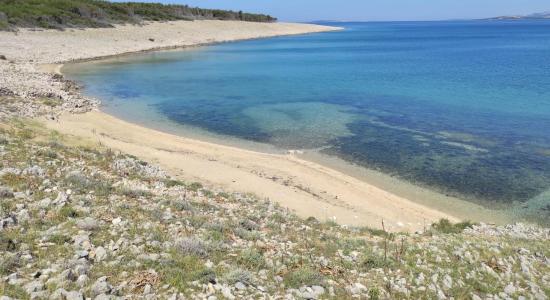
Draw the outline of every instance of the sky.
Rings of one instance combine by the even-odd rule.
[[[127,1],[155,2],[183,4],[205,8],[213,8],[239,10],[269,14],[278,18],[282,21],[292,21],[303,22],[321,20],[354,21],[387,21],[410,20],[437,20],[482,18],[506,15],[531,14],[529,13],[550,11],[550,0],[544,0],[156,0],[152,1],[146,0],[123,0]]]

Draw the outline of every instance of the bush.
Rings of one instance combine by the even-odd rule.
[[[133,189],[128,187],[124,187],[119,190],[119,193],[125,196],[133,199],[137,199],[141,197],[152,197],[152,193],[148,191],[136,189]]]
[[[208,256],[209,251],[208,250],[208,245],[203,241],[194,237],[189,238],[184,238],[176,242],[176,248],[179,253],[185,256],[195,256],[204,258]]]
[[[238,258],[238,263],[248,269],[257,270],[265,266],[265,260],[263,256],[260,252],[255,249],[253,249],[247,250],[249,249],[242,251],[239,257]]]
[[[245,220],[247,219],[239,221],[239,225],[242,226],[240,227],[246,230],[251,231],[259,229],[259,226],[254,222],[250,220]]]
[[[255,281],[254,275],[250,272],[249,271],[238,268],[235,269],[226,274],[224,278],[226,283],[232,285],[237,284],[235,283],[240,282],[246,285],[254,285],[254,281]]]
[[[364,258],[360,263],[360,267],[366,271],[368,271],[372,269],[376,269],[390,267],[392,264],[392,260],[388,258],[385,261],[383,257],[378,256],[374,254],[369,254],[364,257]]]
[[[250,241],[253,241],[258,240],[261,236],[259,232],[255,231],[249,231],[241,227],[239,227],[234,230],[234,234],[242,239]]]
[[[0,198],[13,198],[14,196],[13,191],[12,193],[11,189],[4,187],[0,187]]]
[[[77,193],[87,193],[92,190],[96,196],[108,196],[112,191],[112,186],[110,182],[104,179],[98,177],[92,178],[88,178],[84,175],[78,172],[72,172],[67,175],[63,183]]]
[[[164,182],[166,187],[169,188],[179,186],[185,186],[185,183],[181,181],[177,180],[173,180],[169,179],[171,180],[167,180]]]
[[[464,229],[472,227],[472,226],[476,224],[469,221],[466,221],[454,224],[452,223],[447,219],[442,219],[436,223],[432,223],[431,227],[438,232],[446,234],[452,234],[461,233]]]
[[[210,283],[215,284],[217,283],[216,278],[216,274],[214,270],[210,269],[203,269],[196,272],[195,273],[193,277],[197,280],[203,284],[207,284]]]
[[[20,265],[20,261],[19,256],[10,254],[2,255],[0,259],[0,275],[8,275],[15,272]]]
[[[187,187],[191,190],[196,192],[197,191],[203,187],[203,185],[202,184],[198,182],[193,182],[195,183],[192,183]]]
[[[172,202],[172,206],[177,210],[182,211],[193,211],[193,209],[194,209],[192,205],[189,201],[181,199],[182,200],[176,200]]]
[[[324,285],[324,279],[322,275],[318,272],[309,268],[302,267],[287,274],[284,279],[284,282],[286,286],[294,288],[298,288],[303,286]]]
[[[69,218],[75,218],[79,217],[79,213],[71,206],[67,205],[65,205],[58,211],[58,215],[61,220],[62,221],[63,221]]]

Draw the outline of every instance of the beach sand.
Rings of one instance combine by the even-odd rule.
[[[302,217],[313,216],[322,220],[333,220],[341,224],[370,226],[379,229],[383,220],[388,230],[410,231],[421,230],[432,222],[442,218],[458,221],[456,217],[391,193],[367,182],[313,162],[304,160],[293,154],[284,155],[263,153],[191,139],[160,132],[123,121],[93,108],[93,111],[83,114],[66,113],[57,118],[49,118],[45,123],[47,127],[89,141],[98,142],[107,147],[134,155],[144,160],[160,165],[176,177],[189,181],[198,181],[209,186],[231,191],[252,193],[262,198],[267,198],[293,210]],[[80,95],[63,94],[58,85],[51,84],[52,73],[60,72],[60,64],[72,61],[89,60],[136,52],[175,48],[245,39],[336,30],[340,28],[303,24],[271,23],[253,23],[226,21],[181,21],[177,22],[153,23],[142,26],[118,26],[114,28],[58,31],[48,30],[40,31],[22,30],[16,34],[0,32],[0,54],[6,55],[11,62],[0,62],[0,87],[4,87],[21,96],[36,92],[43,93],[47,92],[69,99]]]
[[[354,225],[364,225],[380,229],[382,219],[389,230],[418,230],[441,218],[457,219],[446,214],[395,195],[368,183],[313,162],[303,160],[292,154],[284,155],[263,153],[191,139],[157,131],[126,122],[99,111],[94,111],[84,114],[65,114],[57,121],[47,121],[47,126],[62,133],[96,141],[104,146],[124,152],[161,166],[174,176],[187,181],[196,181],[229,191],[252,193],[262,198],[267,198],[293,210],[299,215],[305,217],[313,216],[321,220],[332,219],[341,224]]]

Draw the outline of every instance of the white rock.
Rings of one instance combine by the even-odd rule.
[[[325,291],[324,287],[320,286],[319,286],[315,285],[317,286],[312,286],[311,288],[313,292],[314,295],[319,296],[324,294],[325,292]]]
[[[97,229],[99,227],[99,223],[94,219],[90,217],[86,217],[86,218],[78,220],[76,223],[77,227],[83,230],[85,230],[89,231]]]
[[[96,262],[100,262],[107,258],[107,251],[102,247],[100,246],[95,249],[95,256],[94,261]]]
[[[112,287],[107,281],[107,277],[105,275],[104,277],[100,277],[93,285],[91,288],[91,292],[93,296],[94,296],[111,293]]]
[[[17,221],[20,223],[25,223],[29,221],[31,217],[27,209],[23,209],[17,213]]]
[[[51,205],[52,201],[50,198],[45,198],[38,202],[38,207],[44,209],[48,208]]]
[[[246,288],[246,287],[243,283],[239,282],[238,281],[235,285],[235,288],[239,290],[245,290]]]
[[[445,275],[443,279],[442,283],[445,289],[447,289],[447,290],[452,288],[453,284],[452,278],[448,275]]]
[[[511,284],[513,283],[509,283],[504,289],[504,292],[509,295],[511,295],[515,293],[516,292],[516,288]]]

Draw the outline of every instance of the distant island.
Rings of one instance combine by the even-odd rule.
[[[144,21],[211,20],[226,20],[260,22],[274,22],[278,20],[270,15],[248,13],[240,11],[234,11],[214,9],[206,9],[181,5],[165,5],[158,3],[147,3],[127,2],[115,3],[104,1],[74,0],[46,0],[40,1],[23,0],[19,1],[0,1],[0,30],[12,29],[17,27],[58,29],[71,28],[93,28],[112,27],[117,24],[138,24]]]
[[[550,12],[543,12],[541,13],[535,13],[527,15],[523,15],[505,16],[500,16],[492,18],[486,19],[489,20],[513,20],[532,19],[536,20],[539,19],[550,19]]]

